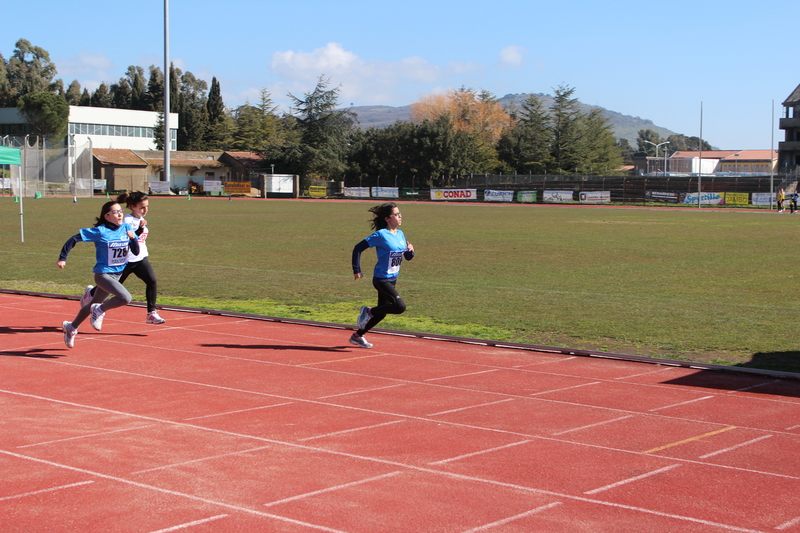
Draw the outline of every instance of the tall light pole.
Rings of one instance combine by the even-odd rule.
[[[670,143],[671,142],[667,141],[657,144],[650,141],[645,140],[644,142],[645,142],[652,145],[656,147],[656,151],[655,155],[656,161],[658,158],[658,149],[659,147]],[[666,175],[666,166],[667,160],[666,162],[667,152],[665,148],[664,153],[664,175]]]

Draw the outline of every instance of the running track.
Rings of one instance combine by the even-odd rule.
[[[0,532],[315,532],[731,532],[800,532],[800,380],[788,379],[373,334],[374,350],[357,349],[346,343],[351,331],[166,310],[164,327],[144,325],[144,309],[131,306],[108,313],[101,333],[84,323],[73,350],[65,348],[59,324],[76,313],[76,301],[0,293]]]

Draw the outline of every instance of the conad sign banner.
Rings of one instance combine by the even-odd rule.
[[[431,200],[477,200],[477,189],[431,189],[430,192]]]

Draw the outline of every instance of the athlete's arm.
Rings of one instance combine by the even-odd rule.
[[[360,266],[360,261],[361,253],[370,247],[366,240],[363,240],[358,243],[355,246],[352,253],[352,266],[355,280],[363,277]]]
[[[58,268],[64,269],[68,255],[71,250],[77,243],[82,241],[80,234],[76,234],[68,239],[63,246],[59,256],[57,263]]]

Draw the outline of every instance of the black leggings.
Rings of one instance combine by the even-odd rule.
[[[147,256],[140,261],[127,263],[119,279],[119,283],[124,283],[128,276],[133,273],[146,284],[145,292],[148,312],[156,311],[157,287],[157,282],[155,274]],[[94,289],[92,289],[91,294],[94,295]]]
[[[406,304],[396,289],[396,280],[392,281],[381,281],[377,278],[373,278],[373,285],[378,292],[378,302],[377,306],[371,308],[372,317],[368,322],[363,330],[358,330],[357,334],[362,335],[374,327],[384,319],[387,314],[402,314],[406,309]]]

